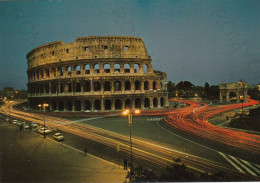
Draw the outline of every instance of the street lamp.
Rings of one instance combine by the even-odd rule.
[[[9,115],[10,117],[10,112],[11,104],[9,106]],[[9,103],[13,103],[13,101],[9,101]]]
[[[42,109],[44,113],[43,112],[44,120],[44,138],[46,138],[46,136],[45,129],[46,131],[45,126],[45,108],[49,106],[49,104],[45,103],[41,104],[39,104],[38,107],[41,108],[42,108]]]
[[[127,109],[123,111],[123,115],[128,116],[128,121],[130,133],[130,151],[131,155],[130,164],[130,172],[132,169],[132,164],[133,166],[132,162],[132,158],[133,160],[132,155],[132,124],[133,120],[132,119],[133,113],[136,114],[140,114],[140,110],[139,109],[135,109],[133,112],[131,109]]]

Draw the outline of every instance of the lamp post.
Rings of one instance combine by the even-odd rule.
[[[41,108],[42,108],[42,109],[44,113],[43,112],[44,120],[44,138],[46,138],[45,127],[45,108],[49,106],[49,104],[45,103],[41,104],[39,104],[38,107]]]
[[[130,162],[130,172],[132,169],[132,164],[133,166],[132,162],[132,158],[133,160],[132,155],[132,125],[133,119],[132,121],[133,111],[130,109],[125,109],[127,110],[123,111],[123,115],[128,116],[129,131],[130,133],[130,155],[131,153]],[[140,110],[139,109],[135,109],[134,112],[134,114],[140,114]]]
[[[10,117],[10,112],[11,104],[9,106],[9,115]],[[9,103],[13,103],[13,101],[9,101]]]

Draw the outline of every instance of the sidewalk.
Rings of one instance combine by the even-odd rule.
[[[28,130],[24,130],[20,132],[19,127],[8,123],[0,118],[0,182],[76,182],[124,182],[125,178],[127,172],[120,167],[109,162],[97,158],[91,155],[84,156],[85,153],[49,139],[44,139],[40,136]]]

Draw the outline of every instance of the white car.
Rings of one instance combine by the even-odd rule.
[[[31,127],[27,124],[23,124],[23,128],[25,129],[29,129]]]
[[[38,125],[38,124],[33,122],[32,124],[31,122],[31,127],[37,127]]]
[[[17,124],[18,120],[12,120],[12,124],[18,125]]]
[[[10,119],[9,118],[5,118],[6,121],[8,122]]]
[[[63,140],[64,140],[64,136],[59,132],[58,132],[54,134],[53,137],[54,139],[58,141]]]
[[[46,135],[47,134],[51,133],[51,130],[46,127],[45,128],[43,127],[41,128],[39,128],[38,131],[39,133],[44,134],[44,130]]]

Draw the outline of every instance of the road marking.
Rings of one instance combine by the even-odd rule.
[[[239,160],[232,156],[229,156],[243,168],[252,175],[257,176],[256,174],[249,169],[243,164],[240,162],[239,161]]]
[[[252,166],[254,165],[244,160],[240,159],[240,160],[246,164],[256,172],[260,175],[260,172],[256,167]]]
[[[223,158],[224,156],[224,160],[225,159],[232,165],[240,172],[244,173],[246,173],[242,170],[234,163],[227,157],[225,157],[227,156],[222,153],[220,151],[219,153]]]

